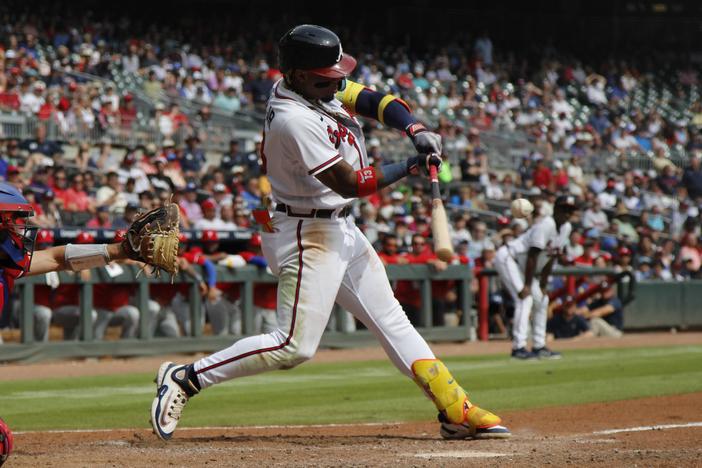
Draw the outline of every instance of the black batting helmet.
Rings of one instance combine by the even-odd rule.
[[[356,65],[356,58],[343,52],[340,40],[336,34],[330,30],[321,26],[304,24],[294,27],[284,34],[279,42],[279,64],[281,71],[285,73],[293,69],[307,70],[319,75],[330,78],[344,78],[352,72]]]

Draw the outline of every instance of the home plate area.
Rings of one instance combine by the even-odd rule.
[[[481,466],[498,463],[502,466],[581,465],[596,466],[698,466],[702,464],[702,393],[540,409],[503,414],[505,422],[513,431],[513,437],[507,440],[447,441],[440,439],[437,425],[432,422],[411,423],[314,425],[310,426],[271,426],[216,428],[184,428],[168,443],[160,442],[145,428],[109,431],[19,432],[16,437],[16,449],[11,466],[94,466],[99,465],[144,466],[164,465],[185,466],[201,465],[208,466],[387,466],[393,464],[417,466]]]

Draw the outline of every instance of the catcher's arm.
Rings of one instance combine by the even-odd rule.
[[[66,246],[58,246],[47,249],[34,252],[29,270],[24,276],[30,276],[42,274],[54,271],[72,270],[66,257]],[[108,257],[105,261],[106,264],[110,261],[123,260],[128,257],[120,244],[106,244],[105,247]],[[96,247],[102,249],[102,245],[96,244],[88,245]]]

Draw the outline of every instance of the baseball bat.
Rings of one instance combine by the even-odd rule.
[[[454,254],[449,234],[447,216],[441,196],[438,179],[438,172],[436,166],[430,165],[430,175],[432,198],[432,215],[431,226],[434,243],[434,250],[438,258],[443,261],[448,262],[452,259]]]

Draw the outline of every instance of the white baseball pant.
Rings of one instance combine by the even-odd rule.
[[[525,280],[524,273],[505,245],[498,249],[495,258],[495,267],[503,284],[507,289],[512,297],[515,305],[513,324],[513,349],[523,348],[527,346],[529,319],[533,312],[532,323],[532,332],[533,348],[545,347],[547,316],[547,312],[549,301],[548,295],[543,293],[540,287],[538,278],[534,278],[531,287],[531,295],[523,299],[519,298],[518,294],[523,289]]]
[[[263,251],[272,271],[279,278],[277,315],[279,327],[270,333],[244,338],[225,349],[195,362],[194,366],[202,388],[230,379],[276,369],[291,368],[309,359],[315,354],[335,302],[350,312],[375,334],[396,367],[412,379],[411,364],[418,359],[435,359],[434,355],[424,340],[410,323],[392,291],[383,265],[374,249],[350,217],[326,219],[289,217],[277,212],[272,222],[276,232],[262,234]]]

